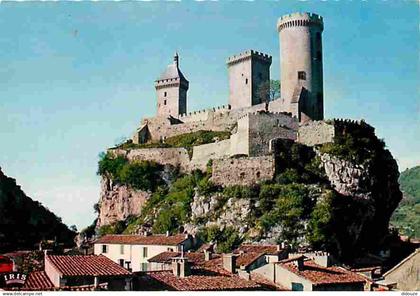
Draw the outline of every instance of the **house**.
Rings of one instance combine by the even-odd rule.
[[[215,254],[210,246],[202,247],[195,252],[164,252],[149,259],[149,271],[139,276],[138,290],[182,290],[197,291],[204,290],[208,291],[213,290],[286,290],[284,287],[271,281],[264,277],[257,274],[250,276],[249,271],[261,265],[271,262],[280,255],[280,259],[287,255],[278,246],[272,245],[263,246],[259,245],[242,245],[231,254]],[[184,258],[184,264],[188,265],[187,269],[182,265],[181,269],[185,268],[184,275],[179,278],[175,276],[178,271],[174,270],[175,266],[180,266],[177,262],[179,257]]]
[[[391,269],[385,273],[383,275],[384,280],[380,281],[377,281],[378,284],[395,287],[399,290],[410,291],[420,291],[420,247],[411,254]]]
[[[265,288],[255,281],[244,279],[235,274],[230,273],[229,271],[223,268],[221,255],[215,254],[211,256],[206,256],[202,253],[186,253],[176,257],[171,257],[173,254],[166,252],[159,258],[151,258],[152,262],[160,261],[171,268],[166,270],[150,271],[138,273],[134,286],[136,290],[153,291],[161,290],[174,291],[235,291],[258,290],[262,290]],[[170,260],[170,265],[166,263]]]
[[[256,273],[293,291],[363,291],[366,279],[362,276],[337,266],[330,266],[329,261],[325,256],[320,256],[312,258],[308,258],[301,254],[300,256],[287,259],[265,265],[252,271],[251,274]]]
[[[94,242],[94,254],[98,255],[102,254],[120,265],[134,272],[141,271],[146,271],[148,268],[148,259],[166,251],[175,252],[189,250],[193,245],[193,238],[189,235],[181,234],[172,236],[168,235],[105,235]]]
[[[50,255],[46,254],[44,260],[45,266],[43,271],[35,271],[30,273],[21,290],[42,291],[60,290],[79,291],[102,290],[112,290],[117,291],[128,290],[132,290],[132,273],[122,267],[106,257],[101,255],[76,255],[72,256],[64,255]]]

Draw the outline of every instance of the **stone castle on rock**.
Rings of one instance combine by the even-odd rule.
[[[249,50],[228,58],[227,63],[229,82],[229,104],[205,110],[187,113],[187,96],[189,82],[181,71],[179,55],[175,54],[173,61],[155,82],[157,101],[157,113],[155,117],[143,119],[132,139],[134,144],[163,143],[170,137],[200,131],[230,131],[230,139],[216,140],[212,143],[192,147],[192,155],[184,148],[146,148],[129,150],[113,149],[116,153],[123,153],[128,159],[153,160],[163,164],[178,166],[184,171],[190,171],[196,169],[204,169],[211,159],[213,164],[213,182],[223,185],[231,184],[248,184],[273,177],[275,168],[274,158],[276,141],[283,139],[300,142],[309,145],[319,144],[332,141],[334,134],[334,126],[323,121],[324,116],[323,105],[322,37],[323,25],[323,18],[313,13],[297,13],[281,17],[277,24],[280,42],[281,93],[279,98],[270,100],[268,90],[264,91],[264,85],[270,85],[270,76],[271,56],[254,50]],[[226,166],[235,169],[225,170]],[[226,173],[233,174],[226,177]]]

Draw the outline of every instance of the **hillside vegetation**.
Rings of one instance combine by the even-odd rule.
[[[342,258],[350,258],[368,250],[377,252],[388,233],[389,218],[401,199],[401,193],[398,188],[398,172],[396,163],[382,141],[375,136],[373,128],[367,124],[344,121],[336,122],[336,135],[333,143],[321,145],[314,148],[286,140],[276,142],[275,154],[277,166],[275,178],[252,186],[216,186],[211,182],[212,166],[210,160],[206,172],[196,171],[186,174],[180,174],[176,168],[158,166],[152,162],[130,162],[122,157],[105,156],[100,160],[98,172],[104,177],[134,188],[148,190],[152,193],[142,210],[141,215],[101,227],[98,233],[138,233],[145,230],[150,230],[155,233],[175,233],[185,231],[196,233],[204,242],[215,241],[219,252],[228,252],[243,241],[253,242],[274,243],[286,242],[294,249],[302,247],[327,250]],[[138,175],[127,179],[122,173],[125,166],[140,166]],[[148,184],[154,182],[155,187],[137,186],[136,182]],[[197,143],[188,139],[187,143]]]
[[[420,238],[420,165],[412,168],[408,169],[401,173],[399,180],[401,190],[403,193],[403,199],[393,215],[391,221],[394,226],[398,228],[399,232],[404,235],[415,238]]]
[[[5,252],[10,250],[34,248],[36,244],[43,240],[55,240],[59,243],[63,243],[68,246],[73,245],[73,241],[75,233],[62,223],[61,219],[38,202],[33,200],[27,196],[25,194],[16,183],[15,179],[5,176],[0,168],[0,253]]]

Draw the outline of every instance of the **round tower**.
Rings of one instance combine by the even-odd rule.
[[[323,119],[323,78],[322,55],[322,42],[323,20],[321,16],[311,13],[293,13],[295,14],[285,15],[278,20],[277,29],[279,33],[280,45],[280,62],[281,84],[281,97],[284,102],[286,111],[290,112],[302,120],[306,119],[319,120]]]

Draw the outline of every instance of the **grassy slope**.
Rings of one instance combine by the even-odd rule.
[[[401,190],[404,194],[404,198],[397,209],[394,213],[391,219],[391,223],[399,229],[400,233],[412,237],[420,238],[420,165],[412,168],[408,169],[401,173],[399,180]]]

